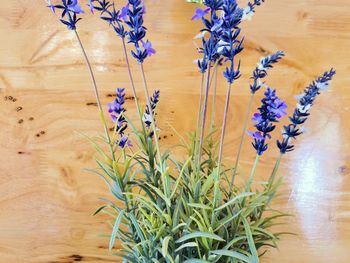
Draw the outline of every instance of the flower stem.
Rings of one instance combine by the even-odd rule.
[[[143,63],[140,63],[140,69],[142,77],[144,89],[145,96],[146,98],[146,102],[151,116],[152,122],[152,127],[154,134],[156,147],[159,161],[160,169],[161,173],[163,173],[163,166],[160,149],[159,142],[155,120],[151,105],[149,93],[147,83],[143,66]]]
[[[198,107],[197,125],[196,129],[195,138],[195,152],[194,154],[195,156],[198,151],[199,147],[198,148],[199,142],[199,136],[201,124],[201,120],[202,106],[203,95],[204,83],[204,77],[205,77],[204,73],[202,73],[201,84],[200,91],[200,95]]]
[[[219,149],[218,162],[218,172],[220,175],[220,171],[222,159],[224,142],[225,135],[227,122],[228,112],[228,110],[230,102],[231,84],[230,82],[228,85],[226,97],[224,114],[222,126],[221,136]]]
[[[200,139],[198,152],[198,167],[200,167],[202,153],[202,149],[204,137],[205,128],[206,120],[207,107],[209,94],[210,80],[210,75],[211,67],[209,62],[208,66],[206,83],[206,87],[205,92],[203,109],[202,118],[200,135]]]
[[[251,186],[253,182],[254,177],[256,172],[256,170],[260,157],[261,156],[257,154],[252,168],[249,180],[247,184],[246,192],[250,191]]]
[[[269,186],[268,188],[271,189],[271,188],[273,184],[278,170],[282,159],[283,155],[281,152],[277,160],[276,161],[274,168],[271,174],[268,182]]]
[[[217,89],[218,71],[218,62],[216,62],[214,69],[214,75],[212,79],[214,79],[214,88],[213,93],[212,110],[211,127],[211,131],[213,131],[215,127],[215,123],[216,105]]]
[[[125,41],[125,37],[122,37],[122,41],[124,54],[128,71],[130,81],[134,98],[135,98],[135,105],[136,105],[140,120],[142,128],[145,135],[145,130],[144,123],[142,119],[142,117],[141,108],[140,108],[137,95],[134,81],[130,65],[128,54]]]
[[[234,184],[234,180],[237,173],[238,166],[242,149],[245,136],[248,124],[249,117],[251,112],[251,109],[253,104],[254,98],[254,94],[252,94],[250,98],[248,106],[246,115],[244,120],[244,124],[241,137],[237,155],[236,160],[234,167],[234,172],[233,170],[232,178],[230,182],[230,188],[231,190]]]
[[[257,154],[252,168],[249,180],[247,183],[246,190],[246,192],[250,192],[252,183],[253,183],[253,181],[256,171],[257,166],[259,161],[260,155]],[[242,202],[241,207],[244,208],[245,206],[246,199],[245,196],[242,200]]]
[[[113,162],[114,160],[115,162],[115,157],[113,148],[109,133],[102,106],[97,86],[95,77],[92,69],[91,64],[88,58],[85,50],[81,40],[77,31],[75,29],[74,31],[77,39],[86,63],[90,76],[92,84],[96,99],[97,105],[98,107],[101,120],[104,127],[105,134],[110,150]]]

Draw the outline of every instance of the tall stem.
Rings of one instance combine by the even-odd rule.
[[[257,154],[252,168],[249,180],[247,184],[246,192],[250,191],[251,186],[253,182],[254,177],[256,172],[256,170],[260,157],[261,156]]]
[[[211,130],[213,131],[215,126],[215,122],[216,108],[216,103],[217,89],[218,71],[218,62],[216,62],[214,69],[214,75],[212,79],[214,79],[213,99],[212,104],[212,108],[211,125]]]
[[[205,127],[206,121],[206,117],[208,100],[210,83],[210,75],[211,67],[209,62],[208,67],[207,74],[206,85],[204,101],[202,117],[201,130],[200,135],[200,139],[198,152],[198,166],[200,167],[202,153],[202,149],[204,137]]]
[[[146,97],[146,101],[150,114],[152,121],[152,127],[154,134],[155,142],[158,156],[160,168],[161,172],[163,172],[163,166],[160,149],[158,136],[156,127],[155,120],[151,105],[149,93],[147,83],[143,66],[143,63],[140,63],[140,69],[142,77],[144,89],[145,97]]]
[[[256,171],[257,166],[259,161],[260,155],[257,154],[252,168],[249,180],[247,183],[246,190],[246,192],[250,192],[252,183],[253,183],[253,181]],[[245,196],[242,200],[242,202],[241,207],[244,208],[245,206],[246,198]]]
[[[241,153],[245,136],[248,124],[249,117],[251,112],[251,109],[253,104],[254,98],[254,94],[252,94],[250,98],[248,106],[246,115],[244,120],[244,124],[241,137],[237,155],[236,160],[234,167],[234,172],[233,172],[230,184],[230,188],[231,190],[234,184],[235,175],[237,174],[237,171]]]
[[[199,136],[201,124],[202,102],[203,98],[204,80],[205,76],[203,72],[202,74],[201,83],[200,91],[200,95],[198,107],[197,125],[196,129],[195,140],[195,154],[198,152]]]
[[[102,121],[104,128],[106,138],[109,145],[110,150],[113,162],[115,159],[114,152],[113,148],[109,133],[102,106],[98,90],[95,77],[89,60],[81,40],[77,31],[75,29],[74,31],[80,47],[82,51],[90,76],[92,84],[96,99],[97,104],[99,111],[100,117]]]
[[[273,184],[278,170],[282,159],[283,155],[281,152],[277,160],[276,161],[274,168],[268,182],[269,184],[269,188],[270,190]]]
[[[227,124],[228,110],[230,102],[230,98],[231,88],[232,83],[229,83],[228,85],[226,97],[225,103],[225,107],[223,120],[222,127],[220,143],[218,159],[218,173],[220,173],[221,164],[223,152],[224,141],[226,129]]]
[[[139,104],[138,99],[134,82],[133,76],[131,70],[129,59],[128,55],[125,41],[125,37],[122,37],[122,41],[124,54],[128,71],[130,81],[134,98],[135,98],[135,102],[138,112],[141,123],[144,128],[142,117],[141,110]]]

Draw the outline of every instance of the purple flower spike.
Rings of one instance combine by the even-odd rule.
[[[68,5],[69,10],[77,14],[81,14],[85,12],[83,11],[81,6],[79,5],[78,0],[72,0],[72,3]]]
[[[129,18],[128,17],[129,4],[126,5],[120,10],[119,19],[123,19],[121,20],[125,21]]]
[[[194,20],[199,20],[203,18],[203,17],[209,13],[210,9],[210,8],[205,9],[197,8],[195,12],[195,14],[192,18],[192,22]]]
[[[152,56],[150,55],[156,54],[156,50],[152,47],[152,44],[148,39],[147,42],[144,42],[142,39],[141,42],[144,48],[147,53],[147,56]]]

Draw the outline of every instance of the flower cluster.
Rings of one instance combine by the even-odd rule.
[[[240,53],[243,49],[243,40],[238,40],[241,29],[238,27],[242,20],[242,9],[238,5],[235,0],[225,0],[223,6],[223,16],[222,14],[223,23],[222,25],[223,31],[220,42],[221,55],[225,58],[225,60],[230,62],[230,65],[226,68],[224,72],[224,76],[229,83],[234,83],[232,82],[240,77],[240,61],[238,64],[237,69],[235,69],[235,59],[236,55]]]
[[[201,31],[202,33],[202,48],[199,49],[199,52],[203,54],[203,58],[198,61],[198,66],[201,73],[204,73],[207,69],[211,62],[217,61],[221,57],[218,51],[220,38],[222,33],[222,25],[223,21],[221,17],[219,17],[217,13],[222,10],[223,2],[222,0],[208,0],[203,3],[208,7],[204,9],[197,8],[195,14],[192,18],[192,20],[202,20],[204,27]],[[205,37],[206,32],[210,34],[209,38]],[[208,20],[206,17],[210,12],[210,17]]]
[[[283,155],[284,154],[293,150],[295,146],[289,141],[292,139],[296,139],[302,132],[300,125],[304,124],[310,114],[309,112],[316,98],[320,93],[320,92],[325,90],[329,87],[329,83],[337,72],[333,69],[329,70],[331,71],[326,72],[305,89],[299,100],[298,104],[294,111],[293,115],[289,118],[291,122],[291,124],[284,126],[283,139],[282,141],[277,140],[277,145]]]
[[[147,105],[143,116],[143,120],[146,125],[147,128],[150,128],[152,124],[152,116],[155,116],[155,111],[160,98],[160,91],[158,90],[156,90],[150,99],[150,100],[152,115],[149,108]],[[154,133],[153,130],[150,134],[151,138],[152,137]],[[155,117],[154,120],[155,122]]]
[[[267,73],[268,69],[272,68],[274,64],[278,62],[284,56],[284,52],[282,51],[277,51],[277,52],[273,54],[266,57],[262,58],[261,59],[254,71],[253,74],[252,78],[254,82],[253,83],[250,87],[252,94],[256,93],[264,84],[261,80],[267,77]]]
[[[60,9],[62,11],[60,21],[65,25],[71,30],[75,30],[77,22],[81,20],[82,19],[77,16],[79,14],[85,13],[84,12],[81,7],[81,6],[78,2],[78,0],[62,0],[62,4],[53,5],[51,1],[52,0],[48,0],[48,7],[55,13],[56,13],[56,9]]]
[[[127,136],[125,136],[125,131],[127,128],[127,121],[124,115],[126,111],[124,107],[125,101],[125,89],[123,88],[118,88],[114,102],[108,104],[109,112],[113,121],[115,124],[115,129],[118,134],[119,134],[120,138],[117,142],[118,145],[122,148],[123,148],[128,144],[130,147],[130,143]]]
[[[103,0],[89,0],[89,4],[90,10],[93,14],[95,9],[96,10],[100,12],[100,18],[108,23],[108,24],[113,26],[115,32],[118,36],[123,38],[127,35],[127,31],[126,31],[124,26],[123,25],[122,20],[125,19],[125,8],[129,8],[128,7],[124,7],[120,10],[116,10],[115,6],[115,2],[111,3],[109,1]]]
[[[264,98],[262,100],[262,106],[258,109],[260,113],[255,113],[252,120],[256,123],[255,126],[257,130],[256,132],[248,132],[248,134],[252,136],[254,140],[252,144],[256,151],[258,155],[262,155],[268,148],[268,144],[266,143],[266,139],[272,139],[270,134],[276,127],[274,123],[278,122],[278,119],[282,118],[283,116],[287,114],[285,110],[286,110],[287,106],[285,102],[278,98],[276,94],[276,90],[268,88],[264,94]]]
[[[145,13],[145,8],[144,3],[140,0],[128,0],[128,5],[122,9],[122,17],[126,24],[129,26],[130,30],[128,33],[129,43],[134,43],[135,50],[131,51],[132,55],[136,58],[139,63],[143,63],[144,60],[149,56],[156,53],[156,52],[152,45],[150,41],[144,41],[146,34],[146,27],[143,26],[144,21],[143,16]]]

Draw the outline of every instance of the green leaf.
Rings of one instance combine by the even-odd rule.
[[[182,263],[209,263],[209,261],[207,261],[199,259],[188,259],[190,260],[186,260]]]
[[[211,233],[205,232],[194,232],[183,236],[176,241],[176,243],[180,243],[190,239],[197,238],[205,238],[212,239],[220,241],[226,241],[219,236]]]
[[[221,206],[215,209],[215,211],[218,211],[223,209],[232,204],[238,200],[242,198],[243,198],[254,195],[254,193],[249,192],[247,193],[243,193],[236,196],[232,199]]]
[[[252,263],[259,263],[259,259],[257,250],[255,245],[253,236],[251,231],[250,226],[248,222],[245,217],[242,217],[242,219],[245,229],[245,231],[248,243],[250,251],[252,255]]]
[[[167,258],[168,254],[168,248],[169,242],[172,238],[171,236],[167,236],[167,238],[166,236],[162,242],[162,253],[165,258]]]
[[[241,260],[248,263],[252,263],[252,262],[248,257],[241,253],[235,251],[225,250],[214,250],[216,251],[211,251],[210,253],[222,256],[225,256]]]
[[[180,173],[174,185],[173,190],[173,191],[170,196],[170,199],[172,199],[172,198],[175,194],[179,185],[179,183],[180,183],[186,167],[188,166],[191,161],[192,157],[192,155],[185,163],[182,168]]]
[[[109,251],[112,251],[113,248],[115,243],[116,236],[118,232],[121,221],[124,215],[125,210],[122,210],[118,215],[115,221],[111,236],[109,246]]]
[[[191,207],[204,209],[206,210],[210,210],[213,208],[208,206],[207,206],[203,204],[195,203],[188,203],[187,205]]]
[[[198,244],[195,242],[190,242],[186,243],[180,246],[180,247],[175,250],[175,252],[177,252],[185,248],[192,247],[198,247]]]
[[[100,207],[93,213],[93,216],[97,215],[99,213],[104,209],[109,206],[105,205]]]

